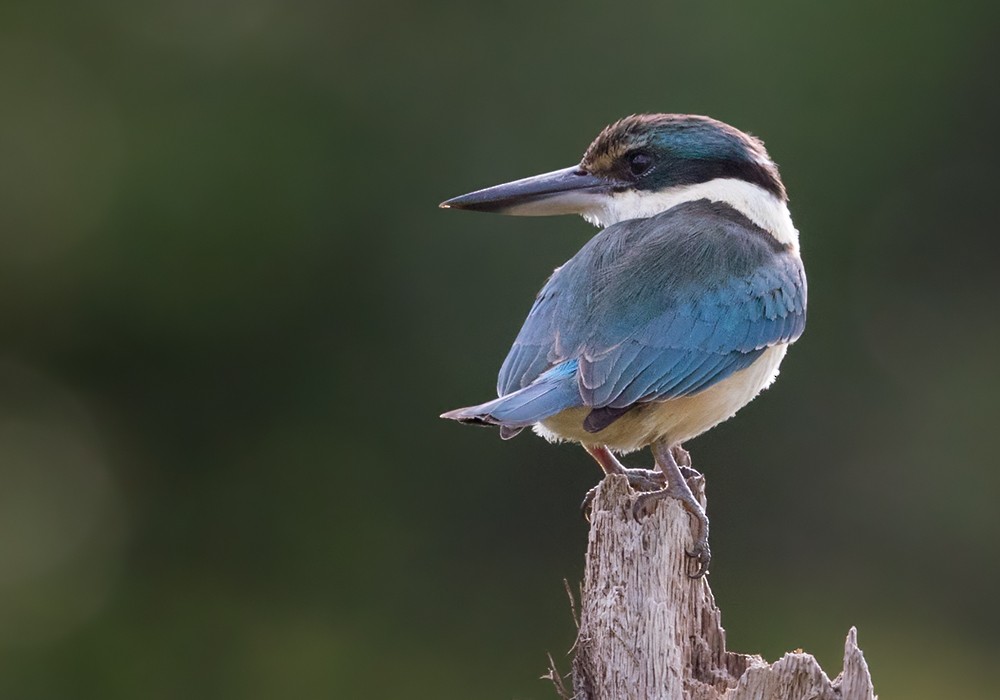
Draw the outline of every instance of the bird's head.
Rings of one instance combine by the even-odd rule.
[[[609,225],[619,220],[651,216],[677,204],[697,187],[712,183],[715,189],[736,189],[773,200],[783,206],[787,198],[776,167],[768,155],[761,141],[717,120],[702,116],[670,114],[632,115],[606,127],[587,149],[578,165],[480,190],[445,201],[440,207],[532,216],[579,214],[598,225]]]

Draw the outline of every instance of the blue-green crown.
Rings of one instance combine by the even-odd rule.
[[[776,166],[770,158],[760,140],[722,122],[703,116],[671,114],[632,115],[606,127],[588,148],[581,162],[582,169],[595,174],[607,174],[634,184],[635,189],[658,190],[673,186],[703,182],[718,178],[736,178],[756,184],[783,200],[787,197]]]

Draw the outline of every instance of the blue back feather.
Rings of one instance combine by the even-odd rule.
[[[537,383],[545,385],[515,400],[517,422],[548,417],[544,410],[574,406],[625,408],[638,403],[695,394],[753,363],[767,347],[797,339],[805,327],[806,283],[799,257],[779,244],[765,232],[727,205],[701,200],[682,204],[652,218],[625,221],[601,231],[552,276],[539,294],[500,372],[497,391],[501,398]],[[502,403],[503,398],[478,408]]]

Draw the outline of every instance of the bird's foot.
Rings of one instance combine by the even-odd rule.
[[[643,492],[660,490],[666,486],[666,479],[664,475],[661,471],[654,469],[629,468],[624,471],[629,484],[633,490]]]
[[[698,479],[704,477],[701,473],[695,469],[690,467],[680,466],[678,468],[681,474],[685,481],[689,481],[693,479]]]
[[[633,518],[638,522],[653,511],[658,502],[667,498],[675,498],[698,521],[694,533],[694,545],[691,551],[685,550],[686,555],[696,562],[695,572],[688,574],[692,578],[700,578],[707,574],[711,558],[711,553],[708,541],[709,523],[706,513],[688,485],[686,479],[702,476],[690,467],[690,456],[678,446],[666,447],[661,445],[654,446],[654,457],[667,482],[664,488],[640,494],[633,503],[632,512]],[[687,463],[682,466],[682,461]]]
[[[695,517],[697,524],[694,534],[694,544],[692,550],[685,550],[685,554],[696,562],[695,572],[688,574],[690,578],[700,578],[707,574],[711,558],[711,553],[708,540],[709,524],[708,518],[700,504],[694,497],[686,483],[682,482],[684,486],[675,488],[671,485],[659,490],[640,494],[633,503],[632,512],[633,518],[640,523],[644,517],[652,513],[659,501],[669,498],[677,499],[688,512]]]
[[[625,468],[619,473],[626,477],[631,488],[636,491],[643,492],[653,492],[663,489],[666,483],[663,473],[656,469]],[[581,504],[581,511],[585,519],[589,520],[589,516],[593,502],[600,484],[598,484],[587,492]]]

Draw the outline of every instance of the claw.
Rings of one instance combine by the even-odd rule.
[[[635,500],[632,505],[632,516],[635,521],[641,523],[644,517],[649,515],[647,508],[648,504],[653,501],[659,500],[658,491],[641,493]]]
[[[596,493],[599,485],[593,487],[587,491],[580,506],[582,517],[589,523],[590,521],[590,515]]]
[[[677,465],[683,469],[692,467],[692,462],[690,453],[679,444],[671,447],[671,452]]]
[[[696,561],[696,569],[694,573],[687,575],[692,579],[696,579],[704,577],[709,571],[709,567],[711,560],[711,552],[706,538],[705,540],[696,542],[693,551],[685,551],[686,556]]]

